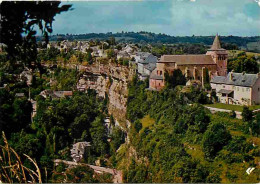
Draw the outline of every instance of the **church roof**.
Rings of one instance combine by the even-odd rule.
[[[213,44],[210,49],[211,50],[226,50],[222,48],[221,47],[220,40],[219,39],[219,35],[217,34],[214,40]]]
[[[194,64],[196,65],[201,64],[216,64],[210,55],[163,55],[160,60],[159,62],[162,63],[177,63],[179,65],[185,65]]]

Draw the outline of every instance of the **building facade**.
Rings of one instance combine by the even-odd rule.
[[[163,55],[157,63],[156,68],[151,74],[149,84],[150,82],[150,89],[157,90],[161,90],[164,86],[164,75],[167,71],[170,75],[175,69],[180,69],[185,76],[187,78],[191,80],[198,80],[204,83],[206,72],[208,72],[209,77],[212,78],[215,76],[226,76],[227,72],[227,63],[228,55],[227,51],[220,46],[219,36],[216,34],[213,44],[206,54],[202,55]]]
[[[215,90],[218,98],[219,102],[227,104],[246,105],[255,105],[260,104],[260,73],[256,74],[236,73],[230,72],[226,77],[222,76],[217,76],[212,79],[210,83],[213,90]]]
[[[137,69],[138,75],[141,80],[144,80],[150,76],[152,71],[156,68],[156,64],[158,60],[156,56],[155,56],[150,53],[148,53],[140,52],[136,54],[137,58],[136,56],[135,60],[137,64]]]

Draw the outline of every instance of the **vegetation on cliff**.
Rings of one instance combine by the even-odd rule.
[[[108,159],[112,158],[118,148],[124,141],[124,133],[119,129],[115,128],[112,134],[108,134],[107,129],[104,123],[104,118],[108,116],[107,111],[107,104],[104,99],[98,97],[94,90],[89,90],[88,93],[78,92],[74,92],[72,97],[61,98],[43,97],[39,95],[41,91],[51,88],[61,90],[73,90],[78,80],[78,72],[72,69],[58,68],[46,73],[41,78],[36,74],[30,87],[31,97],[37,101],[37,110],[36,115],[31,122],[32,103],[28,100],[29,89],[24,81],[17,83],[15,78],[9,78],[8,75],[2,75],[2,81],[8,81],[8,87],[0,89],[0,99],[1,103],[0,110],[0,130],[5,132],[10,146],[21,156],[25,154],[31,157],[38,165],[42,174],[42,182],[59,182],[67,177],[72,178],[66,182],[110,182],[109,176],[96,176],[95,180],[92,176],[92,169],[78,168],[67,170],[65,168],[60,172],[64,172],[62,176],[58,176],[59,168],[53,168],[53,160],[58,158],[60,159],[71,160],[70,151],[72,144],[79,141],[86,141],[91,142],[91,147],[86,153],[82,162],[91,164],[95,164],[95,160],[101,160],[102,166],[107,166],[112,167],[116,165],[115,161]],[[26,157],[21,157],[21,163],[26,167],[30,169],[35,169],[34,164]],[[15,93],[25,93],[25,97],[17,97]],[[49,82],[51,78],[56,81],[51,87]],[[81,175],[82,172],[88,172],[89,169],[91,172],[85,176]],[[79,180],[73,180],[79,176],[83,177]],[[3,139],[0,139],[0,145],[3,145]],[[1,178],[1,182],[9,181]],[[71,176],[65,176],[66,172]]]
[[[127,117],[131,120],[132,124],[130,134],[130,145],[124,150],[132,155],[128,161],[125,160],[121,166],[125,172],[124,178],[126,182],[230,182],[255,182],[259,181],[259,155],[260,147],[258,134],[249,131],[256,128],[252,124],[259,124],[260,120],[259,115],[252,119],[240,120],[232,118],[228,113],[222,113],[212,114],[201,105],[197,103],[201,100],[196,97],[205,95],[197,93],[195,88],[190,90],[190,92],[183,93],[183,87],[178,86],[173,89],[166,89],[160,92],[150,91],[145,89],[147,84],[138,80],[134,80],[129,86],[129,97],[127,113]],[[247,167],[256,167],[257,169],[249,175],[246,173]],[[148,114],[154,121],[147,119]],[[207,100],[207,97],[202,98]]]

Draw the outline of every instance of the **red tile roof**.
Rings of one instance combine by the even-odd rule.
[[[177,63],[179,65],[183,65],[196,64],[194,65],[203,64],[211,64],[209,65],[216,64],[210,55],[163,55],[160,60],[159,63]]]

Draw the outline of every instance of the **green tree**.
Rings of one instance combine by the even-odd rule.
[[[1,18],[0,22],[1,26],[1,31],[0,42],[7,44],[7,52],[9,56],[12,61],[21,60],[28,66],[31,67],[32,63],[36,61],[37,53],[36,35],[35,26],[38,26],[45,38],[45,43],[47,44],[49,40],[47,35],[52,32],[52,25],[54,20],[54,16],[62,12],[67,11],[71,8],[71,5],[64,5],[60,6],[60,1],[48,1],[50,2],[34,1],[29,2],[21,1],[3,1],[0,6],[1,12]],[[36,63],[40,70],[41,68],[40,63]]]
[[[203,133],[207,130],[207,126],[208,126],[210,122],[210,118],[206,113],[204,109],[199,109],[196,115],[195,114],[195,119],[194,123],[199,133]]]
[[[217,123],[213,123],[205,133],[203,137],[202,144],[204,153],[206,158],[213,159],[220,150],[228,143],[231,138],[231,136],[229,132],[226,128],[222,123],[216,122]]]
[[[90,126],[89,117],[88,118],[87,114],[83,114],[80,116],[75,118],[74,122],[70,125],[71,135],[73,139],[77,139],[81,138],[84,131],[86,131],[84,135],[85,138],[89,139],[90,135],[89,134],[89,130]]]
[[[12,119],[13,119],[15,123],[13,128],[14,132],[15,130],[18,131],[22,129],[27,127],[31,121],[31,117],[32,107],[31,102],[26,99],[27,98],[21,98],[23,99],[16,98],[13,103],[13,105],[14,111],[12,115]]]
[[[246,106],[243,107],[242,115],[243,121],[246,122],[251,121],[253,118],[253,114],[252,110],[248,109],[250,108]]]
[[[93,59],[91,53],[92,52],[87,52],[87,55],[86,53],[85,58],[89,64],[92,64],[93,63]]]
[[[233,70],[234,72],[243,73],[241,72],[251,73],[255,74],[259,72],[259,67],[255,57],[253,56],[249,56],[245,53],[242,53],[235,58],[228,61],[228,70],[231,71]]]
[[[115,57],[116,55],[113,49],[108,49],[107,52],[107,57],[110,59]]]
[[[134,127],[137,133],[138,132],[142,129],[142,122],[141,124],[140,120],[136,120],[134,123]]]
[[[176,69],[178,70],[174,70],[171,75],[166,71],[165,74],[164,78],[165,76],[166,87],[169,88],[174,88],[179,85],[185,85],[186,83],[186,79],[184,75],[182,73],[180,69]]]
[[[108,149],[107,136],[107,132],[105,126],[103,124],[104,120],[102,116],[100,116],[96,118],[91,124],[90,132],[93,144],[92,145],[94,146],[92,146],[95,152],[99,155],[103,156],[107,153]]]
[[[92,170],[89,166],[83,165],[85,166],[80,166],[69,168],[66,169],[63,165],[63,167],[59,167],[59,165],[56,169],[56,173],[55,171],[52,175],[52,182],[55,183],[59,183],[64,182],[64,180],[69,183],[94,183],[99,181],[93,177],[94,173],[93,168]]]
[[[244,154],[248,152],[249,150],[253,148],[254,147],[250,144],[246,142],[246,138],[243,136],[236,136],[232,137],[232,141],[231,139],[229,143],[226,147],[227,147],[227,150],[232,151],[234,153],[244,153]]]
[[[113,37],[110,37],[109,41],[110,45],[116,45],[116,42],[115,37],[111,36]]]
[[[260,113],[257,113],[253,121],[249,121],[249,123],[248,123],[250,130],[251,128],[251,133],[256,136],[259,136],[260,134]]]
[[[111,137],[112,140],[110,144],[111,146],[111,152],[112,154],[115,153],[122,143],[123,144],[125,141],[125,134],[120,128],[116,127],[112,129],[114,130],[113,131]]]

